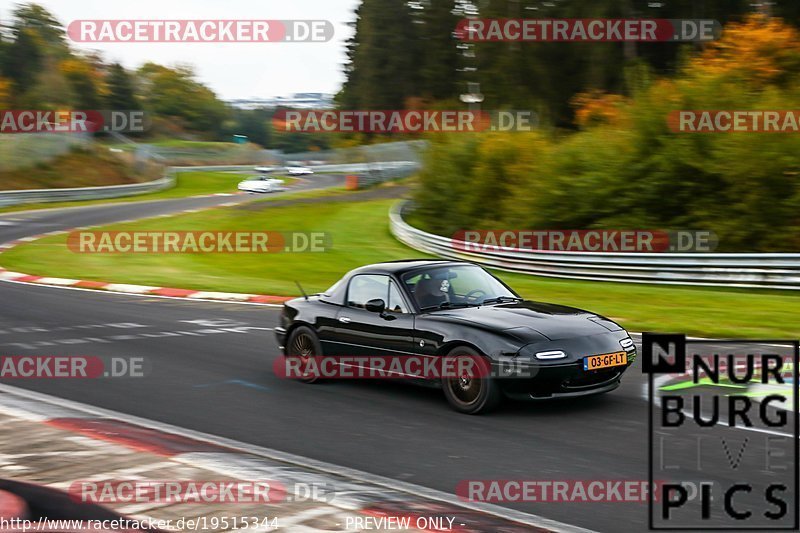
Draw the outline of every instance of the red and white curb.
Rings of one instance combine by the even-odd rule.
[[[192,300],[208,300],[273,305],[279,305],[293,298],[285,296],[207,291],[116,283],[32,275],[8,270],[0,266],[0,281],[6,281],[50,286],[97,290],[126,294],[175,298],[184,298]],[[16,246],[34,241],[42,238],[69,233],[74,230],[62,230],[26,237],[8,242],[0,245],[0,254]]]
[[[21,498],[11,493],[1,490],[0,491],[0,520],[8,521],[12,519],[26,518],[28,515],[28,508],[26,502]]]
[[[282,484],[290,495],[300,487],[316,486],[324,488],[314,500],[320,508],[312,510],[319,515],[344,512],[376,517],[407,517],[419,525],[419,518],[442,517],[454,518],[448,532],[496,532],[518,533],[527,532],[592,533],[585,529],[491,504],[466,502],[453,495],[425,487],[274,450],[173,426],[6,385],[0,383],[0,413],[74,433],[93,442],[117,445],[153,456],[159,465],[169,464],[186,465],[238,479],[268,479]],[[443,531],[439,529],[416,528],[429,531]],[[136,510],[127,508],[126,515]]]

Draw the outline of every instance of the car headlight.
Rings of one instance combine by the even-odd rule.
[[[565,352],[558,350],[554,351],[550,351],[538,352],[535,355],[536,358],[542,360],[549,360],[566,358],[567,356]]]

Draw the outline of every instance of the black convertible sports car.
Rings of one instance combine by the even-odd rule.
[[[353,364],[350,356],[371,357],[477,358],[490,370],[482,374],[444,375],[435,380],[435,384],[442,387],[450,404],[458,411],[471,414],[487,411],[498,404],[503,396],[532,400],[589,395],[608,392],[618,387],[622,375],[636,358],[636,349],[628,333],[613,321],[589,312],[564,306],[523,300],[511,288],[479,266],[465,262],[441,260],[408,260],[369,265],[351,271],[324,293],[291,300],[285,304],[276,333],[286,360],[309,360],[324,357]]]

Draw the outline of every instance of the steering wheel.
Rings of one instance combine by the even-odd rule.
[[[476,303],[479,298],[484,299],[487,295],[486,291],[479,289],[475,289],[468,292],[463,298],[470,303]]]

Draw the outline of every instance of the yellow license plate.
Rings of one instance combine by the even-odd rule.
[[[584,370],[588,371],[624,365],[627,365],[627,353],[623,351],[612,353],[585,357],[583,360],[583,366]]]

